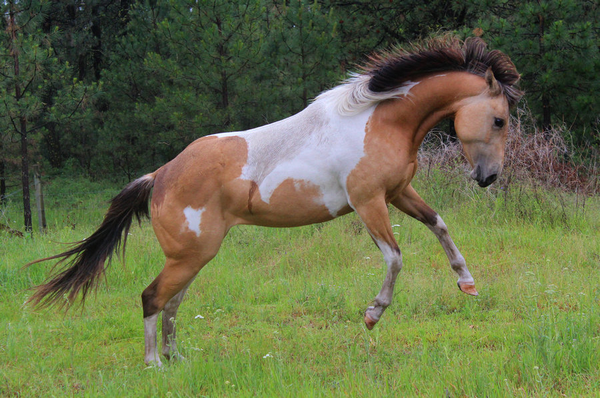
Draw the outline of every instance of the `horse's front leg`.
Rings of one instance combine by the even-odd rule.
[[[464,258],[454,243],[450,236],[446,225],[440,216],[424,202],[411,185],[408,185],[402,193],[391,202],[394,206],[410,216],[424,223],[436,236],[444,249],[449,260],[452,268],[459,276],[457,284],[460,290],[471,295],[479,295],[475,288],[474,280],[468,269]]]
[[[382,253],[387,266],[387,273],[381,289],[379,293],[374,300],[373,305],[369,306],[365,312],[364,319],[366,325],[369,330],[377,323],[385,310],[390,304],[392,300],[394,288],[397,276],[402,267],[402,257],[401,252],[395,240],[389,219],[389,215],[385,199],[382,197],[354,207],[366,227],[371,237]]]

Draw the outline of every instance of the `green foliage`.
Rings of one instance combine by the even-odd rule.
[[[329,88],[343,77],[339,60],[341,53],[341,38],[337,30],[337,23],[333,9],[326,10],[316,1],[300,0],[282,4],[273,3],[272,8],[271,32],[268,36],[268,49],[265,56],[271,60],[273,71],[273,79],[279,92],[278,96],[283,100],[281,105],[284,115],[299,111],[309,105],[310,99],[320,92]]]
[[[1,196],[5,194],[6,167],[16,163],[17,153],[20,160],[20,177],[23,194],[24,222],[26,231],[31,232],[31,212],[29,186],[30,142],[35,142],[46,131],[54,131],[57,124],[63,119],[69,119],[75,112],[83,100],[81,90],[88,90],[77,83],[76,79],[70,82],[69,73],[69,64],[60,64],[52,42],[57,30],[42,30],[44,14],[49,2],[31,0],[20,2],[15,1],[3,2],[0,7],[6,27],[0,35],[0,74],[3,78],[0,84],[0,142]],[[73,102],[74,95],[82,98],[68,115],[61,111],[68,104]],[[18,151],[14,151],[16,145],[12,145],[17,139],[20,143]],[[13,154],[4,153],[12,148]],[[61,95],[55,97],[56,92]]]
[[[525,90],[528,103],[545,129],[554,124],[566,123],[579,133],[574,137],[578,145],[594,143],[594,130],[598,130],[598,115],[600,82],[597,78],[600,71],[600,37],[598,33],[600,29],[600,7],[597,2],[566,0],[548,0],[546,1],[506,1],[502,2],[476,1],[472,2],[479,10],[481,17],[476,26],[482,29],[483,37],[488,40],[491,47],[500,49],[510,54],[522,75],[522,86]]]
[[[119,50],[113,53],[111,63],[121,66],[104,73],[106,94],[103,100],[109,107],[101,116],[103,142],[100,150],[112,164],[132,178],[138,170],[157,167],[172,158],[194,139],[207,134],[259,124],[256,119],[248,121],[248,113],[241,110],[257,107],[255,81],[256,68],[261,64],[262,39],[259,31],[263,10],[260,2],[173,2],[158,2],[151,4],[139,4],[130,13],[129,34],[118,43]]]
[[[448,1],[386,0],[347,2],[332,0],[237,0],[233,1],[199,0],[53,1],[31,0],[14,4],[28,13],[19,13],[19,41],[22,72],[19,82],[28,87],[18,106],[14,100],[14,80],[11,76],[9,45],[3,46],[1,93],[2,153],[9,179],[16,177],[19,155],[11,121],[18,112],[27,115],[32,134],[30,141],[31,152],[58,170],[71,158],[89,175],[102,176],[111,173],[131,179],[164,164],[196,138],[216,132],[251,128],[284,118],[304,108],[318,93],[333,86],[373,51],[448,30],[481,35],[493,46],[508,53],[521,71],[528,104],[543,127],[565,123],[572,131],[573,143],[586,148],[586,156],[592,156],[599,142],[598,97],[600,7],[594,1],[550,0],[539,2],[472,0],[465,2]],[[3,4],[2,41],[7,44],[7,3]]]
[[[1,7],[2,14],[6,17],[4,28],[0,33],[0,40],[3,44],[0,48],[0,73],[3,78],[0,82],[0,120],[2,124],[0,131],[6,143],[7,137],[11,137],[23,135],[27,136],[30,128],[24,131],[20,120],[33,122],[37,121],[43,111],[43,105],[42,96],[49,82],[44,78],[50,74],[61,74],[61,68],[57,66],[56,58],[47,36],[41,33],[39,26],[41,16],[42,4],[35,3],[21,4],[3,3]],[[21,11],[20,6],[33,9],[30,15],[24,15]]]

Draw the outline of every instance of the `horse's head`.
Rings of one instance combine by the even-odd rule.
[[[480,94],[463,100],[455,115],[455,129],[458,137],[462,143],[466,157],[473,169],[470,175],[482,187],[488,186],[495,181],[503,169],[504,151],[507,135],[509,119],[509,104],[490,67],[484,77],[488,87]]]

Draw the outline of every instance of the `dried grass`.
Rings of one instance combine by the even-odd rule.
[[[542,131],[535,125],[530,111],[526,108],[519,108],[511,120],[506,147],[504,169],[499,180],[495,185],[507,190],[514,184],[526,184],[551,189],[558,189],[584,195],[594,195],[600,193],[600,161],[600,154],[597,149],[592,152],[592,157],[585,163],[575,161],[576,150],[569,144],[570,131],[564,126],[556,126],[548,131]],[[459,142],[448,140],[443,132],[436,130],[428,135],[419,155],[419,162],[422,169],[438,168],[450,172],[462,171],[470,169]]]

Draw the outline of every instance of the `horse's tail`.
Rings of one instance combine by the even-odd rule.
[[[138,179],[129,184],[113,199],[101,225],[90,237],[79,242],[69,250],[57,255],[31,262],[27,266],[43,261],[55,259],[61,259],[55,266],[67,262],[58,273],[53,275],[43,284],[36,287],[35,292],[27,302],[36,305],[48,306],[57,305],[61,307],[68,306],[73,303],[78,293],[82,292],[82,304],[89,290],[95,288],[110,262],[113,253],[121,247],[124,255],[128,232],[134,216],[141,222],[142,218],[149,218],[148,202],[155,178],[155,172]]]

